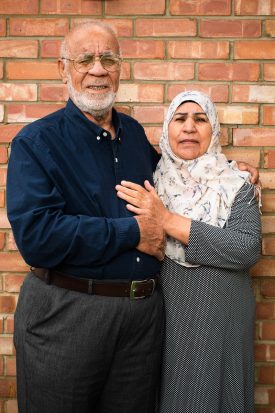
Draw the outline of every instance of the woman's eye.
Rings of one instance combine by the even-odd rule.
[[[197,119],[196,117],[196,121],[201,122],[207,122],[207,120],[206,119],[202,117],[198,117]]]

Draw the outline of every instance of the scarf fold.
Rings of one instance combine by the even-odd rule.
[[[187,91],[176,96],[171,103],[164,122],[160,145],[162,156],[157,166],[154,176],[155,186],[159,196],[167,208],[172,212],[218,227],[223,227],[228,219],[231,211],[232,204],[237,194],[244,183],[249,181],[250,173],[238,170],[235,160],[229,163],[225,155],[221,153],[221,148],[219,140],[220,126],[215,106],[207,95],[197,91]],[[200,105],[210,121],[212,129],[212,136],[210,144],[206,152],[198,158],[186,161],[180,158],[173,153],[169,143],[168,134],[168,126],[177,108],[186,101],[193,101]],[[185,252],[183,244],[168,236],[166,247],[166,255],[181,265],[186,266],[195,266],[185,261]]]

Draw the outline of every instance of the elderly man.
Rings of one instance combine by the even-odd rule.
[[[162,326],[162,299],[157,287],[157,277],[163,256],[164,234],[157,222],[132,216],[117,197],[115,187],[123,178],[143,184],[145,178],[150,180],[159,157],[148,142],[143,129],[135,120],[114,110],[113,106],[119,83],[121,60],[118,41],[111,28],[99,22],[91,22],[74,28],[64,39],[59,67],[63,82],[67,85],[70,98],[65,108],[25,127],[13,141],[8,174],[8,214],[19,250],[27,263],[33,267],[22,286],[15,318],[15,341],[17,356],[19,413],[89,413],[93,412],[142,413],[153,413],[159,369]]]
[[[163,317],[162,299],[157,287],[157,278],[164,251],[164,232],[156,220],[134,216],[126,208],[124,202],[116,196],[115,186],[123,179],[141,184],[146,180],[151,181],[159,156],[148,142],[142,126],[129,116],[116,112],[113,107],[119,84],[121,60],[118,40],[110,27],[97,20],[73,28],[63,40],[59,62],[60,75],[68,88],[70,98],[66,107],[23,128],[13,141],[8,173],[7,197],[8,215],[19,250],[31,269],[21,289],[15,317],[15,340],[17,359],[18,397],[19,413],[153,413],[158,383]]]

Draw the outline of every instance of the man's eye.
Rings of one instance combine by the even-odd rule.
[[[92,60],[91,58],[87,59],[89,58],[85,59],[82,59],[77,61],[78,64],[84,65],[88,65]]]

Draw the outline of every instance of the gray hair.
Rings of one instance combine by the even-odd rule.
[[[111,26],[99,20],[91,20],[78,24],[71,29],[66,35],[61,43],[60,52],[60,57],[67,57],[68,55],[68,40],[76,31],[81,30],[87,28],[87,29],[94,28],[98,27],[104,30],[110,34],[117,40],[119,51],[119,55],[121,55],[120,45],[119,44],[116,33],[115,32]]]

